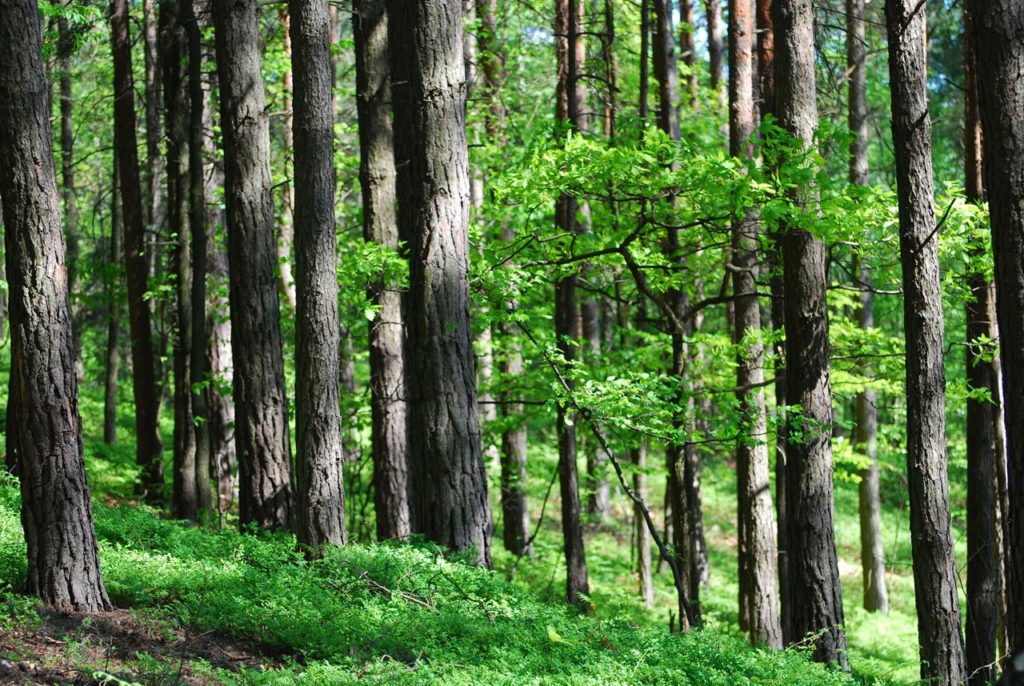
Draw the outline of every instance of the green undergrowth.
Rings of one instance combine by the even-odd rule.
[[[784,684],[791,686],[853,683],[852,678],[809,662],[803,653],[761,651],[726,633],[710,629],[679,636],[623,619],[580,615],[559,603],[552,603],[498,575],[445,557],[439,549],[426,545],[353,545],[332,551],[323,561],[308,563],[296,554],[291,536],[244,535],[228,530],[203,530],[160,519],[150,509],[97,504],[95,513],[104,575],[111,599],[118,607],[145,608],[165,620],[253,644],[280,667],[236,672],[209,669],[211,677],[230,683],[302,683],[589,684]],[[9,581],[24,578],[24,552],[17,512],[18,495],[10,482],[0,485],[0,578]],[[24,603],[9,603],[5,607],[24,609]]]

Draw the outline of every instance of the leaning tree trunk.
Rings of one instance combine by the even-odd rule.
[[[157,385],[150,310],[146,295],[148,291],[148,264],[145,247],[145,232],[136,138],[136,122],[132,73],[128,7],[126,0],[111,0],[111,30],[114,71],[114,131],[116,156],[119,167],[125,236],[124,244],[132,360],[132,369],[136,416],[136,460],[141,471],[140,486],[147,501],[161,503],[163,487],[163,477],[161,464],[162,446],[158,423],[160,394]]]
[[[877,424],[876,393],[870,388],[858,392],[855,398],[855,427],[853,433],[853,445],[869,459],[869,465],[859,471],[859,510],[863,595],[863,607],[870,612],[888,613],[888,602],[885,578],[885,562],[881,534],[881,505],[879,491],[880,478],[877,453]],[[846,0],[848,96],[848,127],[852,135],[849,164],[849,181],[854,186],[866,186],[868,182],[868,117],[866,83],[865,0]],[[866,331],[873,329],[873,295],[871,289],[870,270],[862,263],[858,270],[855,265],[854,273],[858,281],[860,305],[857,316],[860,327]],[[870,374],[870,367],[864,367],[863,374]]]
[[[752,209],[745,209],[732,228],[733,257],[731,270],[734,294],[734,343],[737,347],[737,398],[742,414],[742,430],[736,447],[739,528],[743,530],[745,547],[740,549],[739,573],[746,575],[747,621],[751,642],[775,648],[783,647],[777,600],[775,534],[771,497],[763,366],[764,350],[761,340],[760,308],[756,291],[758,273],[758,219]],[[730,155],[749,159],[753,157],[752,136],[754,132],[754,22],[750,0],[732,0],[729,13],[729,37]]]
[[[343,472],[344,453],[342,444],[338,375],[340,359],[340,331],[338,305],[337,250],[334,213],[333,114],[330,49],[330,25],[327,0],[290,0],[294,85],[296,291],[297,297],[296,363],[297,491],[298,508],[297,539],[309,554],[319,554],[324,546],[345,543]]]
[[[418,361],[408,372],[409,452],[416,504],[414,530],[456,551],[471,551],[477,563],[490,567],[491,523],[477,412],[474,362],[469,307],[469,246],[468,235],[469,187],[465,123],[465,72],[462,60],[462,3],[457,0],[388,0],[396,161],[399,235],[410,239],[410,292],[408,316],[408,358]]]
[[[374,495],[377,540],[406,539],[412,530],[411,482],[407,451],[407,426],[404,358],[405,318],[403,296],[396,284],[388,282],[382,274],[369,285],[368,296],[379,308],[379,313],[369,326],[369,349]],[[353,12],[353,33],[356,54],[357,110],[360,145],[360,182],[362,197],[364,238],[396,251],[400,248],[395,205],[395,175],[391,119],[388,53],[388,15],[380,0],[357,0]]]
[[[887,0],[886,7],[892,99],[892,126],[899,207],[901,259],[903,276],[907,401],[907,464],[910,495],[910,522],[922,681],[938,684],[961,684],[965,680],[963,643],[955,561],[951,536],[946,457],[945,378],[943,363],[943,318],[937,235],[933,203],[931,132],[926,85],[925,10],[914,0]]]
[[[1009,654],[1024,650],[1024,566],[1019,562],[1024,554],[1024,296],[1024,134],[1024,44],[1021,40],[1020,4],[1011,0],[973,0],[971,10],[977,62],[977,83],[984,140],[985,178],[991,217],[995,271],[996,295],[1003,384],[1009,495],[1006,578],[1008,615]]]
[[[290,446],[278,296],[275,280],[276,267],[271,187],[269,129],[260,64],[258,25],[259,6],[257,0],[213,0],[213,7],[225,165],[225,196],[227,212],[230,298],[236,415],[235,434],[239,465],[240,524],[272,529],[289,529],[293,519],[293,498],[290,477]]]
[[[798,642],[813,634],[814,660],[848,667],[838,564],[834,533],[833,460],[831,447],[832,399],[830,384],[828,326],[824,245],[801,225],[781,226],[783,259],[786,385],[786,404],[800,406],[802,413],[788,415],[786,455],[787,560],[790,606],[788,643]],[[814,62],[807,57],[814,54],[813,14],[810,0],[777,0],[774,7],[776,112],[780,126],[810,147],[818,120],[816,100]],[[810,220],[817,214],[817,199],[812,188],[795,188],[791,199]]]
[[[28,556],[27,590],[58,610],[99,611],[110,607],[100,574],[98,553],[85,470],[67,284],[62,223],[53,156],[48,87],[42,61],[42,41],[38,8],[34,0],[11,0],[0,5],[0,131],[0,194],[3,204],[12,351],[13,386],[20,406],[8,431],[16,442],[21,477],[22,517]]]

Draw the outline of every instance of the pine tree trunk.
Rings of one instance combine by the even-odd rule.
[[[19,461],[22,504],[21,514],[28,554],[27,591],[60,611],[99,611],[111,607],[101,579],[88,485],[85,474],[67,280],[60,277],[66,269],[62,222],[55,173],[47,82],[42,62],[42,43],[38,6],[31,0],[11,0],[0,5],[0,131],[0,196],[3,202],[7,272],[10,297],[12,382],[18,405],[7,439],[16,443]]]
[[[111,445],[115,444],[117,439],[117,403],[119,366],[120,358],[118,344],[120,329],[120,302],[121,292],[118,287],[121,277],[121,248],[124,230],[118,166],[115,151],[111,184],[111,221],[109,251],[109,272],[106,286],[108,323],[105,352],[104,379],[104,418],[103,429],[104,443]]]
[[[710,84],[711,90],[724,100],[725,94],[722,84],[724,64],[726,51],[723,36],[723,15],[722,0],[705,0],[705,6],[707,29],[707,36],[709,56]]]
[[[145,230],[136,140],[136,122],[132,73],[128,8],[126,0],[111,0],[111,23],[114,70],[114,134],[119,168],[125,230],[124,244],[136,418],[137,462],[140,469],[140,488],[147,501],[158,504],[162,501],[163,477],[161,464],[162,444],[158,425],[160,396],[156,379],[156,360],[153,346],[150,308],[146,298],[149,268],[145,247]]]
[[[417,360],[416,367],[408,371],[409,454],[417,503],[413,529],[455,551],[471,551],[477,563],[490,567],[491,524],[477,410],[472,335],[469,315],[468,164],[465,131],[465,73],[462,61],[462,3],[456,0],[388,0],[396,161],[399,235],[410,239],[410,292],[408,316],[408,358]]]
[[[412,530],[411,476],[409,472],[404,358],[405,330],[405,306],[403,294],[381,276],[369,285],[368,297],[380,308],[377,317],[369,324],[369,352],[376,531],[379,540],[407,538]],[[392,137],[388,53],[388,16],[381,0],[359,0],[353,7],[353,28],[356,56],[357,103],[360,143],[360,183],[362,194],[364,238],[394,250],[399,250],[399,229],[395,212],[395,173]]]
[[[840,583],[834,530],[833,463],[831,446],[832,398],[829,377],[829,348],[824,245],[800,226],[782,226],[784,292],[786,405],[800,405],[801,415],[788,415],[786,455],[786,531],[790,634],[784,638],[791,644],[814,634],[814,659],[848,668]],[[814,63],[808,56],[814,54],[813,14],[810,0],[777,0],[772,12],[775,31],[775,109],[780,126],[810,147],[817,121]],[[792,194],[792,200],[808,214],[817,213],[817,200],[812,188],[797,188]]]
[[[984,140],[985,178],[991,216],[995,270],[996,293],[1003,385],[1009,496],[1006,579],[1008,614],[1009,654],[1024,651],[1024,565],[1020,564],[1024,549],[1024,297],[1024,197],[1024,82],[1024,44],[1020,39],[1020,4],[1011,0],[973,0],[971,13],[976,47],[978,93]]]
[[[695,21],[692,0],[679,0],[679,15],[680,19],[679,34],[680,56],[681,63],[686,67],[685,80],[685,85],[688,102],[692,108],[696,103],[698,88],[698,76],[696,66],[696,49],[694,37]]]
[[[260,64],[257,0],[213,0],[213,19],[215,28],[225,166],[225,194],[228,230],[228,253],[236,415],[235,435],[239,465],[240,524],[272,529],[289,529],[293,520],[294,508],[290,472],[291,457],[278,298],[275,281],[274,218],[271,191],[269,130]]]
[[[951,536],[946,457],[945,378],[943,363],[943,318],[936,223],[934,212],[930,122],[926,87],[925,12],[914,0],[887,0],[886,5],[892,97],[892,126],[899,205],[901,257],[903,275],[907,402],[907,464],[910,495],[910,521],[922,680],[937,684],[961,684],[965,680],[963,643],[955,561]]]
[[[333,112],[330,55],[330,26],[327,0],[289,0],[293,48],[292,63],[295,89],[294,112],[296,212],[295,227],[297,312],[296,347],[296,412],[297,448],[296,461],[298,510],[297,539],[309,554],[319,554],[324,546],[345,543],[342,430],[339,403],[340,327],[338,309],[337,249],[334,211]]]

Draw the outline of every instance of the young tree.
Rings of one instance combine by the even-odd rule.
[[[254,0],[212,0],[220,91],[221,124],[224,138],[225,181],[228,233],[228,250],[236,422],[235,433],[239,465],[240,525],[254,524],[262,528],[289,528],[293,520],[293,498],[290,477],[290,448],[278,296],[276,288],[269,131],[260,61],[258,23],[259,4]]]
[[[477,411],[472,334],[469,316],[468,165],[465,131],[465,72],[462,60],[462,3],[455,0],[388,0],[388,34],[391,56],[399,233],[410,242],[410,292],[408,316],[408,356],[418,364],[407,368],[410,456],[416,505],[414,530],[456,551],[473,551],[477,563],[490,567],[491,525]]]
[[[1012,0],[973,0],[970,6],[977,63],[976,75],[984,142],[985,178],[991,217],[1001,360],[1003,372],[1004,409],[1009,486],[1008,538],[1006,571],[1009,647],[1010,655],[1024,650],[1024,565],[1019,563],[1024,552],[1024,303],[1020,296],[1024,289],[1024,180],[1024,81],[1019,77],[1024,71],[1024,44],[1020,39],[1020,6]]]
[[[67,284],[64,243],[52,145],[48,88],[42,60],[42,41],[38,8],[34,0],[12,0],[0,4],[0,131],[0,195],[3,205],[12,348],[12,388],[16,389],[18,412],[8,418],[8,441],[16,444],[21,478],[22,518],[28,556],[27,590],[58,610],[99,611],[110,607],[101,577],[88,485],[86,481]]]
[[[57,21],[59,35],[58,52],[60,91],[60,108],[61,182],[67,251],[68,289],[73,298],[78,292],[79,234],[77,196],[75,180],[72,77],[72,56],[75,48],[76,36],[69,25],[67,17],[62,14]],[[76,374],[80,382],[84,374],[84,366],[82,361],[81,322],[76,304],[72,302],[71,307],[75,355]]]
[[[315,555],[326,545],[345,543],[343,460],[338,375],[340,359],[336,231],[334,213],[333,111],[330,57],[330,27],[327,0],[289,0],[293,46],[292,65],[295,89],[294,116],[296,201],[295,226],[297,314],[296,377],[297,475],[298,522],[296,530],[299,543]]]
[[[939,269],[938,242],[934,212],[930,122],[926,84],[925,11],[915,0],[887,0],[885,7],[888,35],[890,81],[892,92],[892,127],[899,206],[901,259],[903,275],[907,400],[907,463],[910,498],[910,522],[922,679],[929,683],[957,685],[965,680],[961,618],[951,535],[946,459],[945,378],[943,363],[943,317]]]
[[[121,247],[124,231],[118,167],[115,151],[110,189],[111,193],[110,216],[109,257],[106,287],[107,299],[107,333],[105,350],[104,381],[104,402],[103,441],[108,445],[113,445],[117,438],[117,398],[120,355],[118,345],[121,310],[120,299],[121,293],[119,288],[121,261]]]
[[[738,489],[738,529],[744,532],[739,551],[739,571],[745,582],[740,586],[746,593],[747,622],[752,643],[782,648],[782,634],[779,619],[776,580],[776,555],[770,485],[763,367],[764,351],[760,336],[760,309],[756,289],[759,270],[757,251],[759,224],[753,210],[745,210],[742,216],[734,221],[732,229],[732,276],[734,295],[734,342],[737,346],[737,397],[742,415],[742,433],[737,443],[736,454]],[[752,160],[754,152],[751,138],[754,132],[754,33],[753,8],[750,0],[731,0],[729,11],[729,47],[730,155]]]
[[[292,267],[292,256],[294,249],[294,217],[296,206],[294,169],[294,76],[291,70],[286,69],[282,75],[283,109],[284,119],[282,129],[282,146],[285,158],[285,180],[281,187],[284,203],[283,212],[277,227],[278,233],[276,242],[277,258],[277,270],[280,291],[289,312],[295,312],[297,305],[296,283]],[[291,64],[293,55],[293,41],[291,29],[291,16],[288,4],[280,7],[280,18],[283,29],[283,47],[286,60]]]
[[[158,428],[160,392],[157,387],[150,309],[147,301],[149,264],[146,257],[145,232],[136,138],[136,123],[128,9],[127,0],[111,0],[111,35],[114,70],[114,133],[117,163],[119,167],[125,238],[124,244],[132,362],[132,372],[136,414],[136,461],[141,470],[140,485],[146,499],[155,503],[161,502],[163,489],[162,458],[162,443]]]
[[[710,81],[711,90],[724,100],[725,93],[722,88],[723,71],[726,54],[726,49],[723,37],[723,13],[722,0],[705,0],[705,14],[707,30],[707,37],[709,57]]]
[[[832,398],[829,376],[829,348],[824,245],[800,224],[781,227],[784,285],[786,404],[802,408],[799,414],[788,413],[786,455],[787,561],[790,605],[787,644],[814,635],[814,660],[848,666],[834,527],[833,462],[831,446]],[[775,42],[775,111],[780,126],[808,147],[812,145],[814,130],[818,122],[814,65],[814,27],[811,0],[776,0],[772,10]],[[791,199],[809,218],[817,213],[817,198],[813,189],[806,187],[792,190]]]

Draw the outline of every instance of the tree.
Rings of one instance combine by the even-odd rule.
[[[468,165],[465,131],[465,73],[462,62],[462,3],[454,0],[388,0],[388,36],[391,56],[399,235],[408,238],[410,246],[410,292],[408,316],[408,358],[417,360],[416,366],[407,368],[410,458],[416,504],[413,530],[456,551],[471,551],[478,565],[490,566],[491,523],[477,412],[472,333],[469,316]]]
[[[342,443],[338,375],[340,356],[336,231],[334,213],[333,111],[330,60],[330,27],[327,0],[291,0],[289,4],[293,47],[292,66],[295,87],[294,116],[296,201],[295,222],[297,317],[296,374],[297,479],[298,519],[296,530],[299,543],[314,554],[327,544],[344,544],[345,538]]]
[[[892,94],[892,126],[899,205],[901,259],[903,274],[907,404],[907,457],[913,561],[922,679],[928,683],[961,684],[965,678],[961,618],[951,535],[946,463],[945,378],[943,363],[943,317],[939,269],[938,243],[933,203],[931,132],[926,83],[925,10],[912,0],[887,0],[885,8],[889,43],[889,65]]]
[[[8,425],[8,440],[16,443],[21,479],[22,519],[28,556],[27,590],[58,610],[97,611],[111,607],[101,577],[88,485],[86,480],[76,378],[60,204],[55,175],[48,88],[42,60],[42,42],[38,7],[33,0],[13,0],[0,4],[0,129],[0,195],[3,205],[12,351],[12,381],[18,404],[13,426]]]
[[[257,17],[259,4],[254,0],[212,0],[220,91],[221,126],[224,140],[225,186],[228,232],[228,250],[236,422],[235,433],[239,465],[240,525],[254,524],[262,528],[290,528],[294,508],[290,472],[290,447],[278,297],[275,280],[275,258],[269,151],[269,131],[260,63]]]
[[[121,313],[120,300],[121,293],[119,287],[121,262],[120,255],[124,231],[118,167],[115,151],[110,187],[111,195],[107,286],[107,330],[104,372],[104,413],[103,430],[104,442],[108,445],[113,445],[117,438],[117,399],[120,356],[118,346]]]
[[[111,35],[114,70],[114,134],[123,209],[125,263],[131,344],[132,373],[136,415],[136,461],[141,471],[140,486],[147,500],[158,504],[162,500],[163,480],[161,462],[163,449],[158,427],[160,394],[156,379],[156,361],[153,345],[150,308],[147,300],[149,267],[145,247],[145,231],[136,137],[136,123],[128,9],[126,0],[111,0]]]
[[[66,16],[60,15],[57,20],[59,36],[58,55],[60,73],[61,161],[61,178],[67,252],[68,287],[70,294],[78,294],[79,237],[77,197],[75,179],[72,80],[72,56],[77,36],[70,26]],[[72,303],[72,326],[75,345],[76,374],[81,381],[84,373],[84,366],[82,361],[81,322],[74,303]]]
[[[737,443],[736,454],[738,489],[738,529],[743,532],[738,553],[742,592],[746,590],[747,600],[739,605],[748,612],[747,622],[752,642],[775,648],[783,647],[776,592],[776,556],[769,469],[763,365],[764,351],[760,336],[760,310],[756,289],[759,268],[757,250],[759,225],[755,212],[745,208],[732,226],[732,276],[734,295],[734,342],[737,346],[737,399],[740,406],[742,433]],[[753,159],[754,109],[754,24],[751,0],[731,0],[729,14],[729,44],[730,154],[740,158]]]
[[[815,635],[813,659],[847,667],[846,642],[834,530],[833,463],[830,440],[832,419],[824,244],[799,223],[781,226],[784,288],[786,405],[800,407],[800,413],[787,413],[786,476],[786,514],[789,620],[787,644]],[[807,56],[814,54],[814,24],[810,0],[777,0],[772,8],[775,45],[775,111],[780,126],[806,147],[810,147],[818,120],[814,64]],[[790,199],[808,221],[817,214],[817,200],[812,188],[794,188]]]
[[[711,90],[720,97],[724,96],[722,85],[723,70],[726,53],[723,37],[723,16],[722,0],[705,0],[705,13],[707,28],[707,33]]]
[[[984,143],[985,178],[991,218],[1001,362],[1003,371],[1004,416],[1006,420],[1006,446],[1009,477],[1009,502],[1006,576],[1010,655],[1024,650],[1024,565],[1014,564],[1024,552],[1024,303],[1019,295],[1024,291],[1024,187],[1019,181],[1024,175],[1024,86],[1019,76],[1024,70],[1024,45],[1020,40],[1019,5],[1009,0],[972,0],[971,10],[977,65],[976,74]]]

